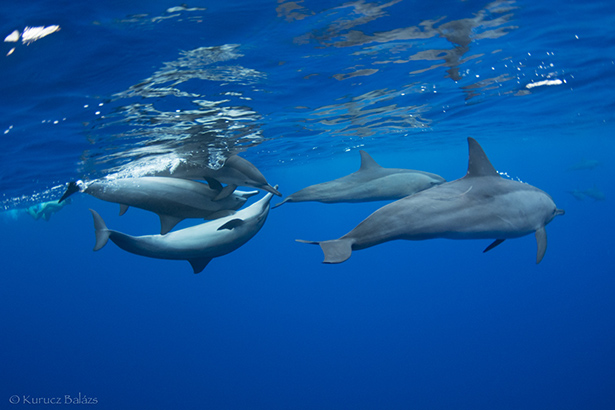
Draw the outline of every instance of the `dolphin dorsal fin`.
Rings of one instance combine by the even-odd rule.
[[[360,150],[361,160],[361,165],[359,171],[361,171],[378,168],[382,168],[368,153],[362,150]]]
[[[193,268],[194,273],[197,274],[201,272],[213,258],[209,258],[205,257],[203,258],[198,258],[188,259],[188,261],[191,265]]]
[[[470,137],[468,138],[469,152],[469,156],[468,169],[465,178],[489,176],[500,176],[495,169],[489,160],[482,148],[476,140]]]

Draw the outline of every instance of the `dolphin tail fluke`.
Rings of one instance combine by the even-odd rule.
[[[322,263],[334,264],[344,262],[351,257],[353,240],[345,238],[320,242],[316,241],[296,240],[297,242],[320,245],[325,257]]]
[[[106,226],[104,221],[100,215],[94,210],[90,209],[93,216],[94,222],[95,232],[96,238],[96,242],[95,246],[93,250],[96,251],[100,249],[105,246],[108,240],[111,233]]]
[[[535,234],[537,242],[537,255],[536,264],[539,264],[543,258],[546,252],[547,244],[547,236],[546,231],[544,226],[536,230]]]
[[[72,182],[69,182],[67,188],[65,192],[62,196],[58,201],[58,203],[61,203],[66,199],[76,192],[80,191],[78,184],[74,181],[70,181]]]

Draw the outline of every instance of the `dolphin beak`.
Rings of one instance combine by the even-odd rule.
[[[263,188],[262,189],[266,191],[274,194],[281,197],[282,195],[276,188],[277,188],[277,184],[275,188],[271,186],[269,185],[265,185],[261,187]]]
[[[565,210],[561,209],[556,209],[555,214],[555,216],[562,215],[566,214],[565,213]]]

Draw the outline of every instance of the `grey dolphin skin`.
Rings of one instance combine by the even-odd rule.
[[[152,258],[175,260],[186,260],[192,265],[195,274],[201,272],[213,258],[225,255],[239,248],[249,240],[261,229],[268,215],[272,193],[267,193],[263,198],[246,208],[233,215],[169,233],[165,235],[151,235],[134,237],[129,235],[108,229],[99,214],[90,209],[93,214],[96,237],[95,251],[102,249],[110,238],[120,248],[131,253]]]
[[[82,187],[82,191],[102,200],[120,204],[120,216],[131,206],[157,213],[161,222],[161,234],[165,234],[172,230],[175,225],[186,218],[196,218],[213,219],[232,214],[244,204],[249,197],[256,195],[259,191],[252,191],[248,192],[238,191],[222,200],[214,201],[219,192],[213,189],[206,184],[196,181],[166,177],[143,177],[139,178],[120,178],[112,180],[99,180]],[[71,183],[59,203],[81,188],[76,183]]]
[[[338,239],[319,242],[297,240],[304,243],[320,244],[325,256],[324,263],[340,263],[346,261],[354,250],[363,249],[393,240],[421,240],[437,238],[460,239],[495,239],[483,252],[494,248],[505,240],[535,233],[538,248],[536,262],[540,262],[545,254],[547,243],[545,227],[555,216],[564,214],[563,210],[558,209],[549,195],[531,185],[502,178],[492,165],[479,144],[473,138],[468,138],[469,150],[469,162],[467,174],[463,178],[422,191],[394,202],[378,209],[347,234]]]
[[[249,161],[237,155],[231,155],[225,162],[223,166],[216,170],[206,167],[187,166],[179,167],[172,172],[168,171],[157,174],[178,178],[201,179],[206,180],[211,187],[219,191],[213,201],[217,201],[228,197],[239,186],[246,186],[261,189],[272,193],[278,196],[282,196],[280,192],[269,184],[261,172]],[[228,184],[223,188],[221,183]]]
[[[287,202],[295,202],[314,201],[326,203],[359,202],[386,200],[396,200],[442,183],[447,182],[442,177],[431,173],[407,169],[383,168],[366,152],[360,149],[361,165],[359,170],[349,175],[330,181],[310,186],[292,194],[273,207],[275,208]]]

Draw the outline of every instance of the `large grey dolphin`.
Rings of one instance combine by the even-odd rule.
[[[181,221],[187,218],[196,218],[213,219],[231,214],[245,203],[249,197],[256,195],[259,191],[237,191],[223,200],[213,201],[219,192],[213,189],[206,184],[196,181],[166,177],[142,177],[138,178],[121,178],[110,180],[97,180],[87,185],[80,182],[72,182],[59,202],[61,202],[73,193],[80,190],[97,198],[106,201],[120,204],[120,216],[131,206],[157,213],[161,223],[161,234],[165,234]]]
[[[521,237],[535,232],[538,247],[536,263],[541,261],[546,251],[547,241],[545,227],[555,216],[563,214],[563,210],[558,209],[550,196],[541,190],[528,184],[501,178],[478,143],[473,138],[468,138],[469,150],[469,162],[467,174],[463,178],[422,191],[389,204],[375,211],[351,231],[339,239],[317,242],[299,240],[299,242],[320,244],[325,256],[324,263],[340,263],[346,261],[354,250],[363,249],[393,240],[421,240],[437,238],[460,239],[496,239],[484,251],[488,251],[507,239]]]
[[[268,215],[272,193],[267,193],[264,197],[250,206],[239,211],[234,215],[217,219],[213,221],[171,232],[165,235],[151,235],[134,237],[123,233],[108,229],[98,213],[90,209],[93,214],[96,237],[95,251],[102,249],[110,238],[117,246],[126,251],[139,255],[153,258],[175,260],[186,260],[192,265],[195,274],[201,272],[213,258],[227,254],[237,249],[248,241],[261,229]]]
[[[379,165],[367,152],[360,150],[361,160],[361,165],[358,171],[346,176],[330,181],[310,186],[292,194],[278,204],[274,208],[288,202],[295,202],[314,201],[326,203],[355,202],[361,202],[385,200],[396,200],[442,183],[447,182],[442,177],[431,173],[407,169],[385,168]]]
[[[184,165],[156,174],[179,178],[202,179],[207,181],[211,187],[219,191],[218,195],[214,198],[215,201],[223,199],[229,196],[239,186],[246,186],[261,189],[272,193],[278,196],[282,196],[280,192],[269,184],[261,172],[249,161],[237,155],[231,155],[225,162],[223,166],[215,170],[208,167]],[[221,183],[228,184],[223,188]]]

